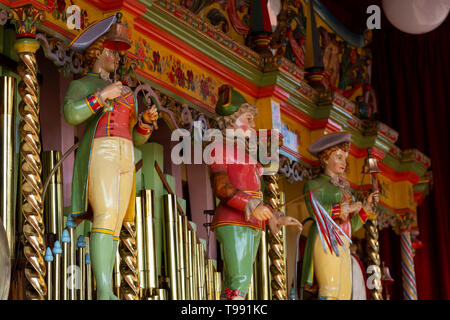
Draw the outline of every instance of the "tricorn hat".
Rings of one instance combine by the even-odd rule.
[[[222,85],[218,91],[219,96],[218,100],[216,104],[215,110],[217,114],[223,116],[227,116],[231,115],[237,111],[241,106],[243,104],[247,103],[246,99],[237,91],[232,88],[231,86],[227,85]]]
[[[320,138],[316,141],[308,148],[308,152],[316,157],[318,157],[319,153],[329,148],[339,144],[347,142],[351,143],[351,135],[350,133],[342,132],[338,132],[336,133],[332,133],[324,136]]]
[[[112,15],[96,22],[91,25],[85,29],[75,38],[72,41],[69,45],[69,48],[77,52],[82,53],[93,43],[101,36],[107,33],[113,24],[117,22],[117,18],[116,15]]]

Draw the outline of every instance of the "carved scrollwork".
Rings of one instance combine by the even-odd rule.
[[[63,73],[66,77],[70,74],[80,74],[83,70],[83,58],[81,54],[77,53],[72,50],[67,50],[65,45],[63,41],[57,38],[49,37],[43,33],[39,33],[36,38],[40,41],[46,57],[53,61],[56,66],[63,69]]]
[[[300,163],[295,161],[291,161],[287,156],[280,155],[280,170],[279,168],[280,173],[284,175],[290,184],[291,183],[302,181],[304,178],[308,179],[312,179],[313,175],[312,168],[308,168]]]

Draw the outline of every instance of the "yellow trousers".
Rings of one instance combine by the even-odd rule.
[[[134,155],[133,142],[129,140],[119,137],[94,138],[91,155],[88,180],[88,199],[93,211],[93,221],[92,232],[97,232],[113,234],[114,238],[118,239],[122,225],[123,220],[127,210],[133,188],[134,176]]]
[[[328,299],[349,300],[351,299],[352,287],[352,274],[351,257],[349,247],[349,241],[343,237],[344,247],[339,247],[339,257],[329,251],[328,246],[324,252],[324,250],[319,236],[317,234],[314,250],[314,269],[315,275],[319,288],[319,297]]]

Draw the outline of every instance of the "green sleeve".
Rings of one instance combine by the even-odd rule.
[[[94,92],[89,92],[88,88],[81,82],[77,80],[75,80],[70,83],[63,100],[63,114],[66,122],[72,125],[77,125],[85,121],[95,114],[86,101],[86,97]]]
[[[356,214],[350,219],[352,232],[353,233],[359,230],[364,224],[359,215],[360,214]]]
[[[132,134],[133,141],[135,146],[139,146],[142,145],[147,142],[147,141],[151,135],[151,131],[149,134],[142,134],[138,132],[137,128],[139,124],[139,121],[135,126],[133,130],[133,136]]]
[[[314,212],[312,207],[311,204],[309,195],[307,195],[308,192],[320,186],[320,184],[313,180],[310,180],[305,183],[303,192],[305,195],[305,200],[306,206],[311,218],[315,221]],[[314,191],[314,195],[319,202],[322,203],[323,192],[322,188],[318,190]]]

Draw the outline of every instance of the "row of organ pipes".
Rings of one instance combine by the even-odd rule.
[[[113,289],[121,299],[134,300],[186,300],[220,299],[222,280],[221,273],[217,271],[214,260],[210,259],[186,215],[178,210],[176,195],[166,194],[160,199],[155,199],[152,190],[142,190],[140,196],[136,197],[136,218],[134,222],[124,222],[120,237],[120,241],[113,276]],[[89,256],[89,233],[76,237],[76,223],[70,215],[64,219],[63,195],[61,167],[57,165],[61,160],[60,151],[44,151],[42,155],[42,177],[44,182],[49,177],[48,185],[44,187],[44,208],[43,217],[45,246],[41,256],[27,257],[45,269],[45,280],[36,280],[32,285],[39,288],[40,296],[49,300],[88,300],[95,299],[95,284]],[[1,161],[0,174],[4,181],[1,188],[0,199],[2,224],[5,229],[9,246],[11,266],[17,265],[16,261],[25,254],[20,242],[24,221],[15,200],[18,196],[18,182],[20,176],[16,143],[17,138],[15,113],[17,100],[16,81],[13,77],[5,76],[0,78],[0,89],[3,95],[0,111],[1,125],[1,137],[0,141]],[[269,230],[263,234],[247,299],[276,299],[280,290],[287,293],[288,287],[280,288],[280,282],[272,279],[286,279],[286,261],[276,261],[277,267],[284,266],[284,272],[279,268],[276,272],[270,268],[271,263],[270,250],[281,244],[271,244]],[[160,275],[158,274],[156,256],[154,201],[163,201],[163,255]],[[277,237],[285,244],[283,231]],[[17,293],[11,295],[17,298]]]

